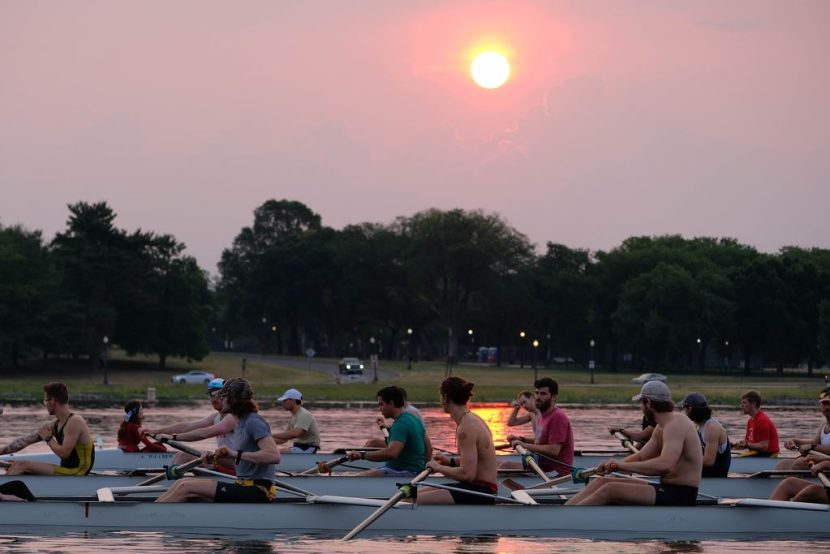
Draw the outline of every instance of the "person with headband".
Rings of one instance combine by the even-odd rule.
[[[144,416],[143,406],[139,400],[129,400],[124,407],[125,415],[123,420],[120,425],[118,432],[118,448],[125,452],[163,452],[167,450],[164,445],[160,443],[151,441],[148,437],[146,432],[141,426]],[[140,448],[141,443],[145,444],[144,448]]]
[[[280,452],[271,434],[270,426],[258,413],[258,407],[253,398],[253,391],[248,381],[238,378],[227,380],[219,395],[222,400],[222,411],[233,414],[237,422],[233,447],[223,446],[211,452],[203,452],[202,460],[213,459],[215,463],[234,468],[237,479],[231,483],[199,478],[186,478],[176,482],[156,502],[206,501],[231,503],[270,502],[276,498],[275,478],[276,466],[280,460]]]
[[[158,440],[170,440],[186,442],[197,441],[215,437],[217,448],[224,446],[232,447],[234,440],[234,434],[237,421],[232,413],[222,413],[222,400],[220,395],[226,380],[217,377],[208,383],[207,392],[214,413],[197,420],[169,425],[158,429],[148,430],[149,434],[154,434]],[[172,461],[172,465],[180,465],[196,458],[183,452],[177,452]],[[233,475],[233,469],[220,465],[214,465],[213,468],[224,473]]]

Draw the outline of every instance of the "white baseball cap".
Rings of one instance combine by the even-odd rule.
[[[281,402],[288,399],[298,400],[302,400],[302,394],[297,389],[291,388],[286,390],[282,396],[277,399],[277,402]]]

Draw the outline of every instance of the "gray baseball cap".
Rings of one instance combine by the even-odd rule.
[[[658,381],[649,381],[643,385],[639,394],[632,397],[632,401],[639,401],[643,398],[647,398],[651,400],[660,401],[672,401],[670,388],[665,383]]]

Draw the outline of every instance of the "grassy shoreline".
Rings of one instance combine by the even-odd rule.
[[[56,380],[67,382],[73,405],[120,405],[130,398],[146,399],[148,388],[155,388],[156,403],[160,405],[185,404],[204,401],[205,395],[204,385],[178,385],[170,382],[170,375],[194,369],[204,369],[224,378],[242,376],[240,355],[213,355],[193,364],[181,359],[169,359],[167,370],[160,370],[152,358],[129,358],[116,350],[109,364],[107,375],[109,384],[103,385],[103,370],[92,371],[86,365],[62,360],[51,362],[48,368],[27,367],[12,371],[0,371],[0,404],[30,404],[40,402],[43,383]],[[290,366],[277,360],[249,358],[244,375],[251,382],[261,403],[276,399],[288,387],[298,387],[309,401],[318,405],[364,402],[373,403],[377,389],[388,384],[405,386],[413,403],[427,405],[437,403],[437,388],[445,374],[445,364],[438,362],[419,362],[409,371],[404,362],[381,362],[382,369],[397,376],[376,383],[355,383],[335,384],[331,373],[302,366],[305,359],[298,359]],[[669,374],[669,384],[676,402],[692,390],[704,393],[712,405],[733,406],[738,404],[740,395],[748,389],[758,390],[768,405],[810,405],[815,403],[824,383],[823,375],[819,372],[813,377],[793,377],[679,374]],[[559,402],[563,404],[592,405],[629,404],[640,387],[631,383],[632,373],[597,371],[594,385],[590,384],[590,373],[582,368],[538,368],[538,377],[550,376],[560,383]],[[532,389],[534,369],[511,366],[491,367],[475,364],[463,364],[453,368],[453,373],[476,383],[474,402],[509,402],[521,389]]]

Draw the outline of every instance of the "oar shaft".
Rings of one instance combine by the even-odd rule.
[[[172,447],[183,452],[194,456],[201,457],[201,451],[186,444],[179,441],[169,440],[162,441]]]
[[[201,457],[196,459],[175,467],[177,472],[184,472],[189,470],[203,463]],[[147,486],[166,479],[167,477],[166,473],[161,473],[161,474],[154,476],[143,481],[136,486]]]
[[[542,478],[546,482],[550,482],[550,478],[546,474],[538,465],[529,454],[527,450],[521,445],[516,445],[515,449],[525,460],[528,466]]]
[[[406,495],[405,489],[406,485],[399,489],[387,502],[351,531],[343,538],[344,542],[350,540],[376,520],[392,507]],[[409,486],[413,486],[424,480],[433,470],[428,467],[410,481]]]
[[[617,439],[621,441],[621,444],[631,452],[636,454],[639,450],[635,445],[631,439],[622,433],[617,431],[613,433]]]

